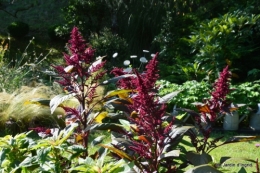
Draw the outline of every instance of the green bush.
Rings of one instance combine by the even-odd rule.
[[[159,94],[162,96],[170,93],[174,91],[182,91],[170,101],[169,104],[168,108],[172,110],[175,104],[176,106],[184,108],[195,109],[195,107],[192,103],[198,102],[202,102],[204,98],[209,98],[210,96],[210,86],[207,82],[201,81],[203,82],[198,82],[194,80],[192,81],[187,81],[184,83],[180,85],[163,80],[160,80],[156,83],[158,83],[160,87],[159,90]]]
[[[14,21],[16,22],[12,22],[8,27],[8,31],[12,37],[17,38],[21,38],[25,36],[29,33],[29,25],[23,22],[19,21]]]
[[[90,43],[96,51],[96,53],[95,51],[96,56],[105,56],[106,54],[107,58],[108,66],[111,67],[111,66],[115,66],[120,67],[118,66],[123,66],[123,62],[127,56],[128,57],[129,57],[129,53],[127,41],[126,43],[125,39],[124,39],[117,35],[114,35],[108,28],[104,28],[104,29],[100,34],[94,33],[91,35],[90,39]],[[115,53],[118,53],[118,57],[117,55],[116,60],[111,56]]]
[[[213,74],[213,79],[217,77],[219,72],[226,64],[230,65],[232,72],[237,74],[238,78],[234,78],[234,81],[242,82],[247,80],[247,76],[249,71],[253,69],[259,69],[260,67],[258,61],[259,49],[259,45],[258,41],[260,37],[259,33],[259,29],[260,15],[255,15],[251,13],[246,10],[238,10],[233,12],[226,14],[220,17],[205,21],[201,23],[198,29],[194,30],[193,34],[186,40],[191,44],[192,51],[195,55],[195,62],[199,63],[204,69],[207,73]]]

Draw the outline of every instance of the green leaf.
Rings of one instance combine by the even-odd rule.
[[[84,146],[80,145],[71,145],[73,146],[69,146],[68,149],[69,150],[71,150],[75,152],[82,152],[86,151],[86,148]]]
[[[244,167],[240,167],[242,168],[237,172],[240,173],[247,173],[246,169]]]
[[[8,149],[4,148],[3,147],[0,151],[0,166],[1,166],[3,162],[6,158],[6,154],[8,151]]]
[[[77,126],[78,128],[78,124],[77,123],[73,123],[71,124],[63,130],[60,134],[58,138],[60,140],[56,141],[56,144],[59,144],[57,145],[61,144],[69,138],[74,131]],[[63,136],[61,139],[62,134]],[[62,133],[63,132],[65,133]]]
[[[203,165],[197,166],[193,168],[192,168],[185,172],[186,173],[223,173],[212,166],[207,164],[205,164]]]
[[[51,113],[52,115],[53,113],[59,105],[65,101],[70,99],[71,98],[75,96],[75,93],[70,94],[66,95],[62,94],[58,95],[51,99],[50,103],[50,107]]]
[[[19,168],[20,166],[21,168],[24,167],[29,167],[35,165],[39,164],[38,163],[38,161],[37,156],[32,156],[34,157],[26,157],[25,160],[24,160],[19,164]]]
[[[106,136],[105,135],[101,135],[103,136],[96,137],[91,143],[92,146],[94,146],[101,143]]]
[[[49,147],[45,148],[41,148],[37,149],[37,153],[38,161],[41,163],[45,163],[47,160],[48,154],[50,153],[51,149],[52,148]]]
[[[130,129],[130,122],[126,120],[122,119],[119,119],[119,121],[122,125],[127,131],[130,131],[131,127]]]
[[[208,154],[204,152],[205,153],[199,154],[201,153],[192,152],[188,152],[186,155],[187,159],[195,166],[206,164],[210,163],[211,161],[212,163],[212,157]]]

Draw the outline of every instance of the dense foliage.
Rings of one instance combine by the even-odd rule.
[[[216,161],[210,152],[217,147],[227,144],[258,139],[260,136],[235,136],[222,142],[222,137],[210,138],[217,121],[224,115],[230,116],[235,111],[247,113],[256,111],[259,94],[259,75],[260,68],[257,62],[259,51],[259,1],[233,0],[210,1],[199,0],[155,1],[139,0],[124,1],[110,0],[70,0],[63,9],[64,23],[50,26],[49,34],[55,39],[70,39],[66,45],[67,52],[63,54],[63,60],[55,61],[51,58],[43,65],[47,57],[35,52],[31,54],[26,50],[34,41],[34,37],[22,53],[18,52],[16,57],[10,56],[9,48],[12,38],[8,37],[8,41],[2,41],[0,47],[0,89],[8,99],[1,99],[0,112],[1,125],[5,129],[4,136],[0,138],[0,168],[5,172],[87,172],[94,173],[109,172],[113,173],[124,172],[149,173],[180,172],[220,172],[230,158],[224,157]],[[130,56],[129,51],[138,57],[149,52],[158,52],[150,58],[142,57],[146,61],[141,61],[140,67],[134,64],[134,59],[126,63],[127,68],[121,68],[124,60]],[[98,89],[110,85],[114,89],[104,94],[97,93]],[[8,2],[1,0],[0,9],[12,15],[7,7]],[[259,172],[258,160],[243,158],[255,165],[255,171]],[[54,77],[60,86],[45,87],[41,84],[51,84]],[[187,143],[193,147],[193,151],[188,151],[180,143]],[[242,110],[232,104],[245,103]],[[185,141],[183,136],[188,136],[191,141]],[[57,94],[51,91],[61,87]],[[29,83],[30,87],[21,87]],[[236,82],[232,86],[231,79]],[[74,104],[66,104],[72,100]],[[191,121],[186,122],[188,116]],[[31,92],[31,87],[36,87]]]

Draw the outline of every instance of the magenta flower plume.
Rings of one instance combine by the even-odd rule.
[[[67,44],[69,53],[63,53],[64,57],[65,63],[64,65],[53,66],[57,72],[59,77],[60,77],[59,84],[63,86],[65,91],[73,96],[78,100],[80,104],[78,108],[74,108],[62,107],[65,111],[67,116],[73,117],[73,122],[75,117],[75,122],[79,123],[79,127],[78,131],[83,137],[83,146],[88,147],[88,141],[89,131],[83,131],[88,126],[87,122],[88,117],[96,104],[96,100],[94,104],[94,99],[96,96],[96,90],[99,85],[99,82],[106,73],[103,69],[105,62],[102,57],[98,59],[94,60],[94,51],[91,47],[87,47],[86,43],[78,29],[79,28],[74,27],[71,33],[71,38]],[[86,152],[86,157],[88,154]]]
[[[214,89],[211,93],[211,98],[206,100],[205,101],[205,105],[204,105],[207,109],[204,111],[200,109],[200,112],[201,116],[195,118],[197,124],[204,137],[204,138],[206,142],[209,137],[212,129],[212,123],[214,123],[217,119],[217,115],[222,112],[226,112],[227,108],[229,105],[228,101],[226,99],[227,94],[230,92],[229,85],[231,74],[228,69],[228,66],[224,68],[216,82],[213,84]]]
[[[126,89],[131,89],[135,90],[135,94],[131,98],[133,103],[127,107],[131,114],[129,118],[130,123],[135,125],[135,128],[131,128],[135,135],[126,135],[131,142],[131,144],[128,148],[131,152],[136,153],[136,158],[140,164],[139,167],[143,170],[150,172],[158,171],[161,163],[158,158],[162,153],[164,149],[168,142],[172,142],[169,134],[173,126],[174,117],[168,124],[163,119],[166,113],[166,105],[159,103],[158,94],[154,92],[157,88],[156,83],[159,77],[158,72],[158,52],[148,63],[145,68],[146,70],[141,74],[135,69],[132,70],[136,77],[133,77],[119,80],[117,84],[118,84],[119,88]],[[111,72],[116,76],[120,76],[126,74],[123,70],[117,68]],[[168,172],[172,172],[171,164],[166,164],[165,167],[167,168]],[[147,165],[142,163],[146,161],[153,164]]]
[[[131,78],[122,79],[117,82],[117,86],[121,89],[135,89],[136,87],[135,83],[133,81],[136,79],[133,77],[129,77]],[[130,74],[129,73],[122,71],[125,69],[121,68],[114,68],[110,73],[114,75],[116,77],[121,76],[126,74]]]
[[[223,112],[229,105],[227,104],[229,104],[226,99],[227,94],[230,92],[229,85],[231,77],[231,73],[228,69],[228,66],[226,66],[220,74],[220,76],[216,82],[214,84],[214,90],[211,94],[211,96],[212,96],[210,100],[208,100],[208,104],[211,111],[210,113],[211,115],[210,121],[214,121],[216,120],[216,114],[220,112]]]
[[[157,56],[158,58],[158,53],[156,53],[152,60],[148,62],[148,63],[145,68],[146,68],[146,71],[143,78],[144,80],[144,85],[148,88],[150,88],[154,86],[159,77],[159,71],[157,67],[158,67],[158,63]]]

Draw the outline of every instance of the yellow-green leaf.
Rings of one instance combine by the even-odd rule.
[[[106,145],[102,144],[100,144],[101,146],[108,149],[119,156],[119,157],[127,159],[130,161],[131,161],[134,159],[126,153],[118,149],[111,146]]]
[[[102,120],[107,117],[108,113],[109,112],[101,112],[101,113],[97,115],[94,119],[94,121],[98,123],[102,123]]]

